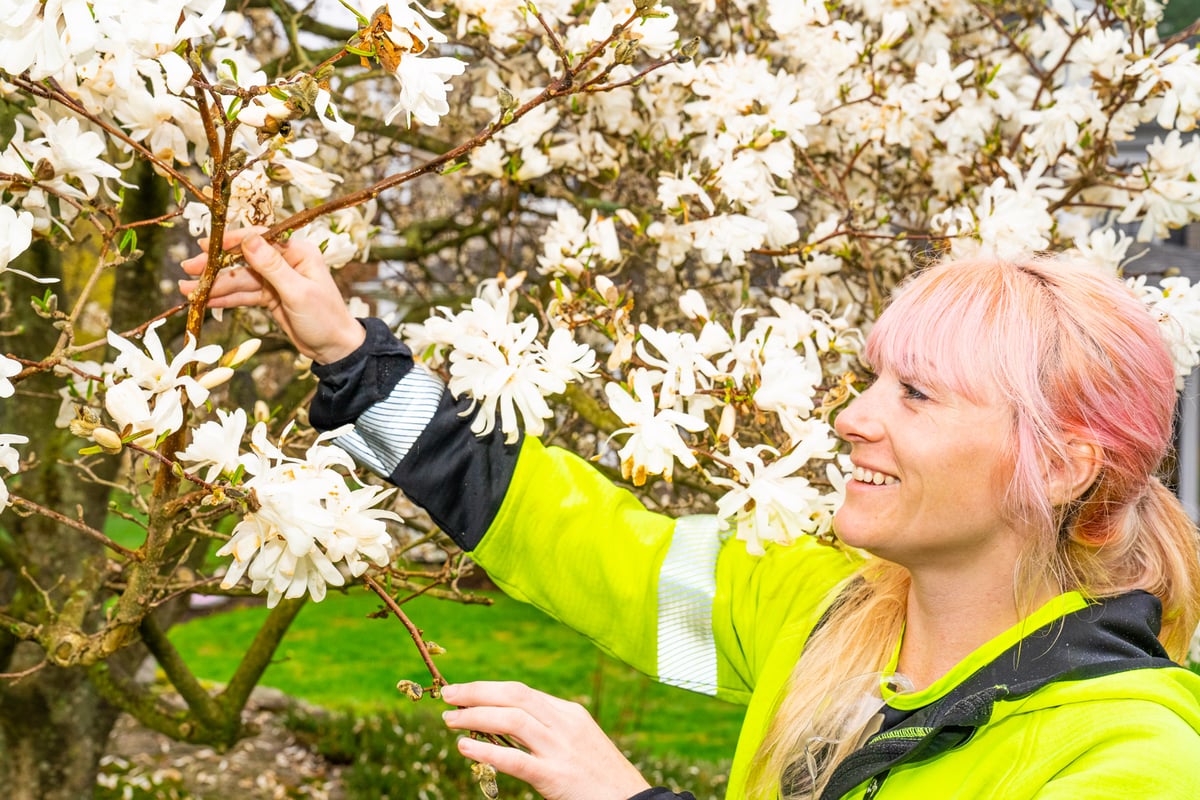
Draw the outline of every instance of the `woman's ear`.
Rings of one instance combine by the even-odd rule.
[[[1061,506],[1078,499],[1095,481],[1103,464],[1102,449],[1095,443],[1078,439],[1068,442],[1061,455],[1050,468],[1050,473],[1047,477],[1047,495],[1053,506]]]

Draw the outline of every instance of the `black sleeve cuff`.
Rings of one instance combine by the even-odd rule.
[[[383,321],[375,318],[359,320],[366,332],[366,338],[359,348],[344,358],[326,365],[313,365],[312,372],[320,381],[309,411],[309,423],[319,431],[330,430],[355,421],[368,408],[389,396],[395,386],[413,367],[412,354],[408,347],[399,341]]]
[[[695,800],[694,795],[688,792],[676,793],[672,792],[665,787],[653,787],[637,794],[627,800]]]
[[[467,413],[472,403],[466,398],[455,400],[447,389],[441,397],[438,409],[423,432],[389,478],[409,499],[426,509],[436,524],[464,550],[473,550],[481,540],[499,511],[514,473],[524,434],[510,445],[498,426],[485,436],[476,436],[470,428],[474,414]]]

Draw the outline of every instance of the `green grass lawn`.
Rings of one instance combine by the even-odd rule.
[[[496,593],[494,606],[464,605],[421,597],[405,605],[406,614],[447,652],[435,660],[449,682],[476,680],[521,680],[537,688],[584,703],[597,716],[605,730],[633,749],[650,754],[713,761],[731,758],[743,708],[658,684],[599,652],[590,642],[531,607]],[[323,603],[310,603],[303,609],[261,682],[322,706],[366,712],[418,707],[395,691],[396,680],[409,679],[428,685],[428,675],[406,630],[394,619],[367,619],[381,605],[375,596],[359,588],[344,594],[331,594]],[[171,638],[200,678],[224,683],[266,614],[264,606],[214,614],[173,628]],[[424,699],[417,705],[432,712],[438,701]]]

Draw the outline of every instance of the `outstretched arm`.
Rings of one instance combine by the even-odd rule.
[[[224,248],[241,247],[247,265],[219,272],[210,295],[209,307],[265,306],[300,351],[318,363],[323,383],[312,422],[340,423],[358,417],[365,408],[388,396],[398,379],[412,371],[411,355],[377,319],[365,326],[350,314],[317,247],[304,241],[272,246],[258,234],[263,229],[242,229],[225,234]],[[594,798],[598,800],[691,800],[690,796],[653,791],[582,707],[518,684],[482,683],[449,688],[449,700],[465,708],[447,713],[449,726],[511,734],[529,749],[527,753],[466,739],[460,745],[463,754],[533,784],[546,798]],[[471,466],[494,461],[453,455],[455,435],[440,437],[442,457],[421,463],[420,476],[404,482],[404,488],[442,512],[442,525],[461,533],[486,523],[471,524],[473,507],[494,505],[487,498],[465,503],[464,490],[473,483],[481,491],[502,497],[507,483],[507,469],[499,477]],[[430,395],[438,406],[451,402],[436,381],[418,370],[414,395],[420,397],[426,381],[437,389]],[[478,443],[454,411],[443,415],[460,438],[473,446]],[[182,266],[191,277],[201,275],[208,258],[202,253],[183,262]],[[371,349],[374,358],[345,361],[359,349]],[[179,282],[185,295],[194,291],[199,281],[192,279]],[[441,504],[432,497],[448,490],[456,500]],[[402,472],[393,464],[378,470],[395,478]],[[511,453],[500,462],[515,460],[516,448]],[[594,794],[581,794],[578,787],[585,787]]]

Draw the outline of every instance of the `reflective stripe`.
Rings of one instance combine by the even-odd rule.
[[[346,451],[362,465],[383,477],[390,477],[436,413],[444,388],[442,381],[425,367],[418,364],[396,384],[389,396],[369,408],[358,418],[352,431],[336,439],[334,443]]]
[[[712,516],[690,516],[677,519],[674,535],[660,572],[658,596],[658,679],[663,683],[710,695],[717,693],[717,657],[711,619],[716,587],[716,563],[722,540],[720,520]]]

